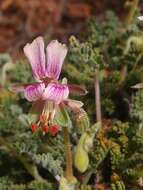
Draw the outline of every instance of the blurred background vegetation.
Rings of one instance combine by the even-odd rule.
[[[23,45],[28,41],[39,35],[46,36],[44,37],[49,39],[56,38],[61,39],[65,43],[70,35],[78,35],[79,31],[85,30],[85,23],[86,19],[94,15],[96,16],[103,17],[105,11],[112,10],[123,20],[129,9],[125,5],[125,0],[116,1],[114,0],[53,0],[1,0],[0,3],[0,52],[8,52],[15,56],[19,56],[19,51],[21,47],[22,50]],[[140,2],[140,7],[141,9],[143,4],[142,0]]]

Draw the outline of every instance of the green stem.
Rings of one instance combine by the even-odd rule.
[[[86,186],[88,183],[93,173],[95,173],[95,170],[93,169],[91,169],[86,175],[84,179],[83,186]]]
[[[67,127],[63,127],[63,134],[64,140],[65,150],[66,162],[66,166],[65,175],[66,179],[70,181],[71,180],[72,180],[74,176],[73,175],[73,170],[72,166],[73,164],[72,157],[72,153],[71,148],[70,139]]]
[[[132,72],[137,68],[137,66],[143,55],[141,52],[139,55],[138,55],[133,67]]]

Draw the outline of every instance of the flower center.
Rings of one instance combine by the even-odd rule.
[[[50,132],[51,135],[54,136],[56,135],[60,127],[60,126],[53,123],[53,121],[56,111],[56,107],[57,105],[52,101],[46,101],[45,105],[41,114],[39,117],[39,121],[38,119],[37,123],[32,123],[30,126],[30,127],[32,131],[32,132],[36,132],[38,129],[42,129],[42,130],[44,134]]]

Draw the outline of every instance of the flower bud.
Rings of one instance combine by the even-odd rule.
[[[88,154],[83,148],[82,146],[78,146],[76,150],[74,160],[74,164],[77,170],[82,173],[86,171],[88,167],[89,163],[89,159]]]
[[[78,170],[79,171],[82,173],[86,171],[88,167],[89,163],[89,158],[88,153],[91,148],[93,144],[93,137],[95,136],[91,136],[86,132],[85,134],[84,132],[82,136],[81,136],[76,149],[74,159],[74,164],[75,166]]]
[[[93,145],[93,142],[95,134],[94,131],[92,134],[87,132],[84,132],[80,138],[75,152],[74,163],[75,166],[78,170],[79,171],[82,173],[86,171],[88,168],[89,162],[89,158],[88,153],[91,149]]]
[[[86,112],[81,108],[79,109],[74,111],[73,114],[74,112],[74,117],[75,123],[77,127],[78,132],[81,134],[86,131],[89,127],[90,123],[89,124],[89,119]]]
[[[85,140],[83,145],[84,149],[88,152],[90,151],[93,145],[93,137],[95,136],[90,136],[88,133],[85,138]]]

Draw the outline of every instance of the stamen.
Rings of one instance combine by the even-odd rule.
[[[39,117],[38,126],[41,127],[41,128],[43,132],[43,134],[50,132],[51,135],[54,136],[56,135],[60,126],[56,125],[53,125],[53,120],[56,112],[56,108],[57,108],[55,103],[52,101],[47,101],[44,106],[42,113]]]
[[[49,130],[50,134],[53,136],[55,136],[57,134],[60,127],[59,125],[52,125]]]
[[[44,125],[43,124],[42,129],[45,133],[48,133],[49,129],[48,125]]]
[[[31,123],[30,127],[33,133],[37,131],[38,128],[37,124],[33,123]]]
[[[51,117],[52,113],[50,111],[48,118],[49,123],[51,121]]]
[[[42,114],[43,115],[40,115],[39,119],[40,123],[45,123],[46,121],[46,115]]]
[[[52,101],[47,101],[45,104],[44,108],[41,115],[45,117],[44,120],[45,120],[44,123],[47,124],[51,125],[55,115],[56,111],[56,106],[54,102]],[[42,120],[40,121],[43,121],[43,117],[41,118]]]

